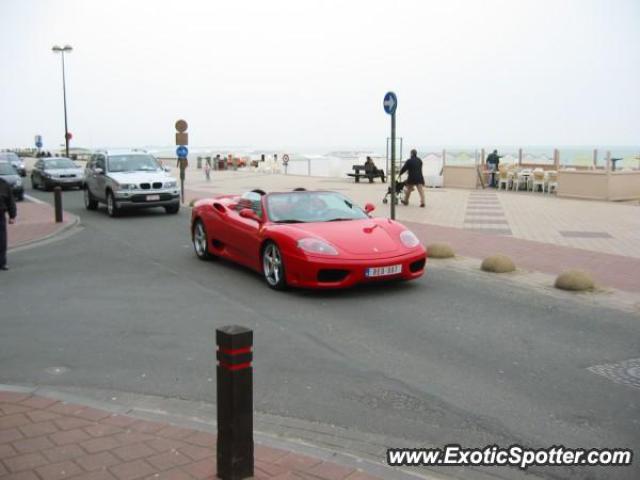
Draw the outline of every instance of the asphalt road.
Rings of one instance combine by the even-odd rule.
[[[103,207],[93,213],[83,209],[81,192],[64,192],[65,209],[82,217],[82,231],[61,241],[10,254],[11,271],[0,278],[0,383],[85,387],[215,402],[214,331],[219,326],[235,323],[255,329],[255,409],[260,412],[346,427],[353,431],[384,435],[392,446],[395,439],[405,439],[420,447],[457,443],[465,446],[508,445],[586,447],[625,447],[640,452],[640,391],[587,371],[587,367],[640,357],[640,317],[620,311],[587,307],[579,300],[554,298],[534,290],[435,266],[419,281],[334,292],[293,291],[281,293],[268,289],[259,275],[223,261],[201,262],[193,255],[188,232],[190,208],[183,208],[178,215],[166,215],[163,210],[130,213],[119,219],[109,219]],[[543,478],[640,478],[638,458],[631,467],[583,468],[540,467],[529,471]],[[481,472],[500,478],[524,478],[521,471],[506,467],[499,469],[433,469],[440,473],[474,478]],[[52,374],[48,367],[65,367],[64,374]],[[33,195],[50,201],[52,195],[38,192]]]

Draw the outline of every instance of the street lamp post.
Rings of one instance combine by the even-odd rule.
[[[65,138],[66,157],[69,158],[69,136],[67,118],[66,89],[65,74],[65,69],[64,56],[65,52],[69,53],[72,51],[72,47],[70,45],[66,45],[62,47],[56,45],[51,49],[55,53],[60,53],[62,60],[62,68],[63,90],[64,116]]]

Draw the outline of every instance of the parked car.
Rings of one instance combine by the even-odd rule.
[[[25,165],[23,161],[16,153],[12,152],[0,152],[0,161],[6,161],[10,163],[16,170],[20,176],[25,177],[27,173]]]
[[[84,184],[84,170],[67,157],[50,157],[39,159],[35,164],[31,172],[31,178],[32,188],[36,189],[40,188],[45,190],[49,190],[56,186],[64,188],[83,188]]]
[[[89,210],[95,210],[101,202],[107,205],[107,213],[114,218],[124,209],[131,208],[140,208],[163,207],[167,213],[172,214],[178,213],[180,206],[180,195],[177,184],[177,180],[164,169],[153,156],[145,152],[135,151],[125,152],[100,152],[93,154],[87,164],[85,172],[85,179],[86,185],[84,193],[85,207]]]
[[[414,233],[398,222],[382,218],[372,218],[369,214],[375,207],[368,203],[363,210],[342,194],[328,191],[297,191],[266,194],[258,189],[241,195],[221,195],[196,202],[192,211],[191,232],[194,249],[197,257],[204,260],[215,257],[223,257],[246,266],[262,274],[268,286],[274,289],[283,289],[288,286],[311,288],[340,288],[383,280],[413,280],[423,275],[427,257],[426,250]]]
[[[24,189],[23,182],[20,176],[16,170],[11,163],[4,161],[0,160],[0,177],[9,184],[12,188],[13,194],[17,200],[24,200]]]

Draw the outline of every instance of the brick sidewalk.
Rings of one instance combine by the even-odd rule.
[[[490,235],[466,231],[462,229],[404,221],[405,225],[413,230],[424,243],[445,242],[451,245],[457,255],[482,259],[498,253],[510,256],[519,268],[556,275],[566,270],[573,269],[585,270],[591,273],[596,283],[631,292],[640,293],[640,259],[573,248],[497,235]]]
[[[208,433],[135,418],[28,394],[0,391],[0,478],[7,480],[56,480],[71,479],[102,480],[171,479],[180,480],[216,478],[216,437]],[[373,480],[377,478],[354,469],[298,454],[255,444],[255,479]]]
[[[30,243],[50,236],[62,231],[77,221],[77,217],[64,211],[63,217],[64,221],[61,223],[55,223],[54,210],[52,206],[48,204],[36,203],[25,201],[17,203],[18,213],[16,223],[8,226],[8,247],[9,249]]]

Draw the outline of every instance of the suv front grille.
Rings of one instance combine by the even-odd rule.
[[[135,203],[147,203],[147,195],[145,194],[137,194],[130,197],[130,200]],[[161,193],[160,195],[159,193],[160,201],[167,201],[172,199],[173,197],[171,194],[167,193]]]
[[[162,188],[163,185],[162,182],[154,182],[153,184],[153,188],[155,189],[159,189]]]
[[[147,190],[151,188],[151,187],[150,183],[141,183],[140,186],[141,189],[143,189]]]

